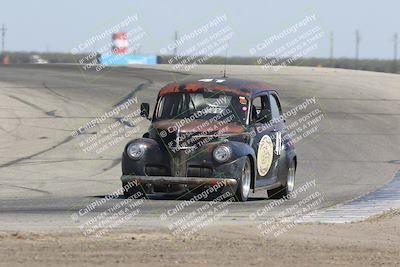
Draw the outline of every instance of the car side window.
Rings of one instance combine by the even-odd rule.
[[[271,94],[270,97],[271,112],[273,120],[274,119],[278,119],[282,114],[280,105],[279,101],[276,96],[277,95]]]
[[[257,116],[259,114],[262,108],[262,102],[261,97],[258,97],[254,99],[253,102],[253,106],[254,110],[253,110]]]
[[[259,96],[253,99],[252,104],[252,110],[251,114],[252,118],[251,117],[253,123],[266,123],[269,121],[270,115],[270,107],[268,99],[266,95],[262,96]]]

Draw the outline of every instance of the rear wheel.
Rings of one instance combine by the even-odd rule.
[[[250,192],[251,178],[251,165],[250,161],[248,157],[246,157],[241,170],[241,176],[238,182],[237,189],[235,195],[237,200],[243,202],[247,200]]]
[[[295,174],[296,170],[295,161],[291,160],[289,164],[288,172],[285,186],[281,186],[277,188],[269,190],[268,191],[268,197],[271,198],[277,199],[285,197],[290,194],[294,190],[295,182]]]

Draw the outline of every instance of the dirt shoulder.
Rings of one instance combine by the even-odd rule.
[[[396,211],[382,217],[373,219],[366,222],[340,225],[298,225],[277,237],[270,236],[266,238],[261,237],[257,227],[244,225],[236,226],[212,226],[200,233],[187,238],[174,237],[167,229],[138,228],[115,231],[101,238],[85,237],[80,234],[71,234],[7,232],[1,232],[0,237],[0,266],[15,266],[22,265],[39,266],[46,265],[69,266],[75,265],[86,266],[118,265],[135,266],[219,266],[223,265],[238,266],[283,266],[307,266],[336,265],[368,266],[383,265],[395,266],[400,264],[400,212]]]

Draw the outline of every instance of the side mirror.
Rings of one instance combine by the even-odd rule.
[[[149,117],[150,107],[148,103],[142,103],[141,105],[140,112],[140,116],[149,119]]]

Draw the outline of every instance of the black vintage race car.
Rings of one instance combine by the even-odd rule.
[[[141,106],[141,115],[152,121],[151,125],[142,138],[133,140],[126,145],[122,157],[122,182],[125,196],[130,197],[144,194],[171,193],[186,193],[191,191],[200,190],[219,184],[223,190],[232,192],[238,201],[246,201],[251,193],[261,188],[267,190],[268,196],[281,197],[288,195],[294,188],[297,159],[292,140],[287,136],[278,93],[266,84],[255,81],[227,78],[194,79],[171,83],[160,89],[153,115],[149,117],[150,105],[144,102]]]

